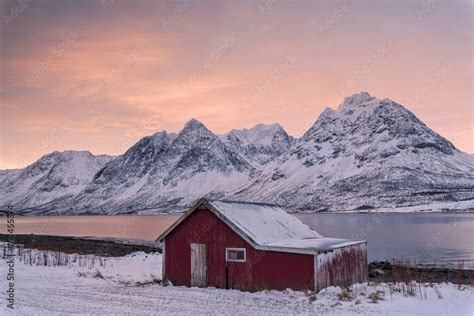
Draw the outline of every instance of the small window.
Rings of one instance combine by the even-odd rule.
[[[245,262],[246,260],[246,249],[244,248],[226,248],[226,261],[237,262]]]

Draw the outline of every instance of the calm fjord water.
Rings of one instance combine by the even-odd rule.
[[[474,213],[405,213],[401,214],[387,213],[356,214],[352,213],[336,214],[297,214],[299,218],[308,225],[326,237],[358,239],[368,240],[368,252],[370,261],[374,260],[397,259],[420,263],[433,263],[445,265],[456,265],[463,262],[466,267],[474,268]],[[71,236],[86,236],[134,239],[153,240],[175,221],[180,215],[166,215],[150,216],[73,216],[51,217],[16,217],[15,234],[37,234]],[[0,232],[5,233],[6,229],[6,223],[0,219]]]
[[[474,213],[383,213],[357,214],[353,213],[337,214],[303,214],[297,216],[305,223],[326,237],[331,237],[368,240],[369,261],[390,259],[405,260],[415,263],[449,265],[457,265],[462,264],[466,267],[474,268]]]

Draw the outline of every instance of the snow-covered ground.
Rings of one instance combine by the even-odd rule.
[[[7,308],[4,294],[7,287],[6,280],[6,262],[3,258],[0,267],[0,288],[2,293],[0,315],[146,315],[169,314],[263,315],[313,314],[322,315],[474,315],[474,289],[470,287],[459,290],[455,285],[446,284],[413,286],[415,296],[404,295],[402,285],[375,285],[359,284],[352,287],[351,299],[341,298],[341,289],[334,287],[326,289],[317,294],[290,291],[264,291],[256,293],[248,293],[232,290],[190,288],[173,286],[163,286],[157,282],[161,275],[161,255],[155,254],[136,253],[122,258],[107,258],[102,262],[95,260],[95,267],[79,266],[79,261],[72,262],[74,255],[70,255],[67,266],[46,266],[26,265],[17,259],[15,269],[15,308],[13,312]],[[376,303],[372,303],[376,291],[381,299]]]

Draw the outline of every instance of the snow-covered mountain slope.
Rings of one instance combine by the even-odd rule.
[[[4,182],[5,181],[11,181],[9,180],[17,176],[23,169],[8,169],[6,170],[0,170],[0,183]]]
[[[328,108],[320,116],[316,122],[290,150],[265,166],[258,177],[248,186],[242,189],[234,198],[276,202],[294,209],[321,210],[348,210],[369,208],[403,206],[425,204],[442,201],[456,201],[474,199],[474,160],[471,155],[460,152],[448,141],[431,130],[404,107],[388,99],[377,99],[364,92],[349,97],[335,110]]]
[[[107,157],[94,156],[86,152],[51,153],[25,169],[0,171],[0,207],[10,203],[30,214],[90,214],[148,213],[184,210],[200,197],[270,202],[275,202],[290,209],[316,211],[325,210],[338,211],[377,208],[410,207],[421,205],[462,205],[463,209],[474,208],[474,156],[459,151],[448,141],[430,129],[404,107],[388,99],[378,99],[364,92],[347,98],[336,110],[326,109],[311,128],[300,139],[294,140],[278,125],[258,125],[252,129],[235,130],[219,137],[195,119],[188,122],[179,134],[160,132],[142,139],[123,154],[111,160]]]
[[[178,135],[161,132],[142,139],[125,153],[109,163],[96,174],[92,182],[79,194],[72,198],[63,200],[53,204],[47,205],[42,209],[47,212],[54,210],[68,210],[76,213],[88,213],[92,211],[102,213],[126,213],[150,208],[170,210],[168,209],[184,208],[197,199],[203,196],[219,197],[229,194],[228,190],[248,182],[250,174],[255,168],[241,155],[223,143],[220,138],[198,121],[192,118]]]
[[[261,124],[249,129],[235,130],[235,129],[226,134],[221,136],[221,139],[231,148],[235,151],[241,153],[251,162],[257,167],[261,165],[265,164],[279,156],[290,148],[295,141],[295,138],[288,135],[281,125],[277,124],[268,125]]]
[[[0,174],[0,206],[5,207],[12,204],[16,209],[25,209],[38,206],[66,196],[77,194],[88,185],[96,173],[104,164],[113,158],[105,155],[95,156],[87,151],[70,151],[58,152],[56,151],[44,156],[34,163],[24,169],[8,170],[3,170]]]

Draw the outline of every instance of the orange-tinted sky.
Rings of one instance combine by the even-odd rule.
[[[453,142],[461,151],[474,152],[472,34],[473,2],[468,0],[434,1],[328,1],[297,1],[275,0],[251,1],[121,1],[117,0],[81,1],[15,1],[2,1],[0,80],[0,169],[23,167],[52,150],[89,150],[94,153],[120,154],[140,138],[159,130],[179,131],[188,119],[195,117],[216,133],[222,133],[234,128],[250,127],[259,123],[281,123],[291,135],[302,136],[326,106],[336,107],[348,95],[364,90],[380,98],[390,98],[406,106],[430,127]]]

